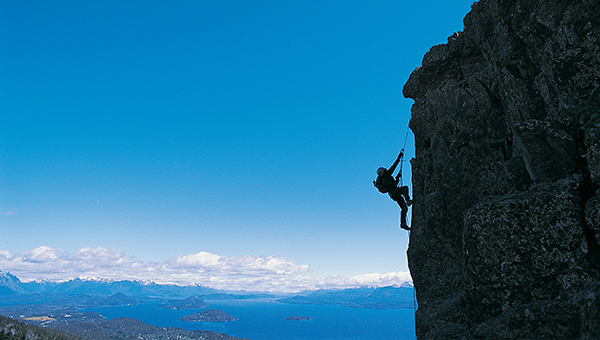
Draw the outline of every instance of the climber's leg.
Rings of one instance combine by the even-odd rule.
[[[401,220],[400,227],[407,230],[410,230],[410,227],[407,225],[406,220],[406,216],[408,208],[403,196],[403,191],[405,191],[401,188],[395,188],[395,189],[389,192],[389,196],[396,202],[397,202],[401,210]],[[408,187],[404,187],[402,188],[406,188]]]
[[[399,191],[404,198],[407,205],[408,206],[412,205],[413,201],[413,200],[410,199],[409,195],[409,191],[408,186],[401,186],[400,188],[399,186]]]

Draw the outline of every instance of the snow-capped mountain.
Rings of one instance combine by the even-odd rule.
[[[0,295],[11,295],[17,293],[24,293],[25,291],[20,280],[16,277],[8,272],[0,270]]]

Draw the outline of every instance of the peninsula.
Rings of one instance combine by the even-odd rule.
[[[175,310],[195,310],[202,309],[208,307],[208,304],[201,299],[194,296],[189,297],[183,300],[179,300],[172,302],[168,304],[158,306],[159,308]]]

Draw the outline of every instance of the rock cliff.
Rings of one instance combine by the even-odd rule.
[[[473,4],[471,11],[464,19],[464,31],[450,36],[447,44],[435,46],[423,57],[423,65],[413,72],[403,90],[405,97],[414,99],[410,127],[415,136],[416,152],[412,163],[414,204],[408,257],[419,306],[416,315],[417,334],[420,339],[501,338],[600,339],[600,333],[600,158],[600,3],[596,0],[482,0]]]

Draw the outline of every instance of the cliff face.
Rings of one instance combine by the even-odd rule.
[[[416,154],[412,161],[414,205],[409,250],[409,265],[416,289],[419,308],[416,314],[417,334],[422,339],[467,338],[515,338],[600,339],[600,172],[600,3],[596,0],[480,0],[464,19],[465,31],[449,37],[447,44],[435,46],[424,56],[423,65],[415,70],[404,88],[404,95],[415,100],[410,127],[415,134]]]

